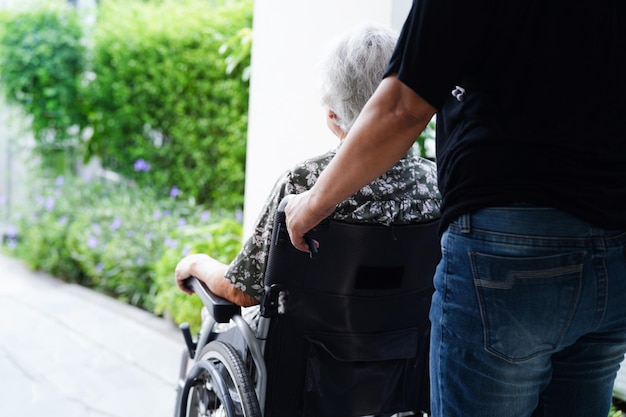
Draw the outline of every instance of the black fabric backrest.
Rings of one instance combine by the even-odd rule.
[[[428,409],[428,347],[430,299],[433,291],[432,278],[440,256],[437,222],[389,226],[344,223],[326,220],[311,235],[320,242],[319,253],[314,259],[292,247],[284,225],[284,213],[279,212],[276,217],[273,240],[266,275],[266,288],[279,284],[286,294],[286,312],[272,319],[265,354],[268,372],[268,384],[265,417],[323,416],[345,417]]]

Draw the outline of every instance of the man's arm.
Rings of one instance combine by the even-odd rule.
[[[332,213],[336,205],[350,196],[385,172],[404,156],[437,110],[393,75],[384,79],[359,116],[337,154],[322,174],[312,189],[291,199],[286,209],[288,231],[293,245],[300,250],[309,251],[303,237],[305,233],[314,228],[319,222]]]

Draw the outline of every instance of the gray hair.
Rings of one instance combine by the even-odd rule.
[[[334,120],[344,132],[348,132],[364,106],[378,86],[388,65],[398,37],[395,32],[389,29],[370,25],[363,27],[341,38],[331,50],[322,67],[322,103],[330,108],[338,116]]]

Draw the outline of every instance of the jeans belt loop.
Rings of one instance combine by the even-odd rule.
[[[459,223],[458,221],[461,231],[461,233],[471,233],[471,215],[469,214],[464,214],[459,217]]]

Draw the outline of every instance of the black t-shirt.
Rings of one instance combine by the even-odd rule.
[[[518,203],[529,203],[552,207],[569,212],[600,227],[626,229],[626,2],[622,0],[597,0],[584,2],[576,0],[415,0],[387,72],[395,75],[437,109],[437,158],[444,225],[458,216],[481,208]]]

